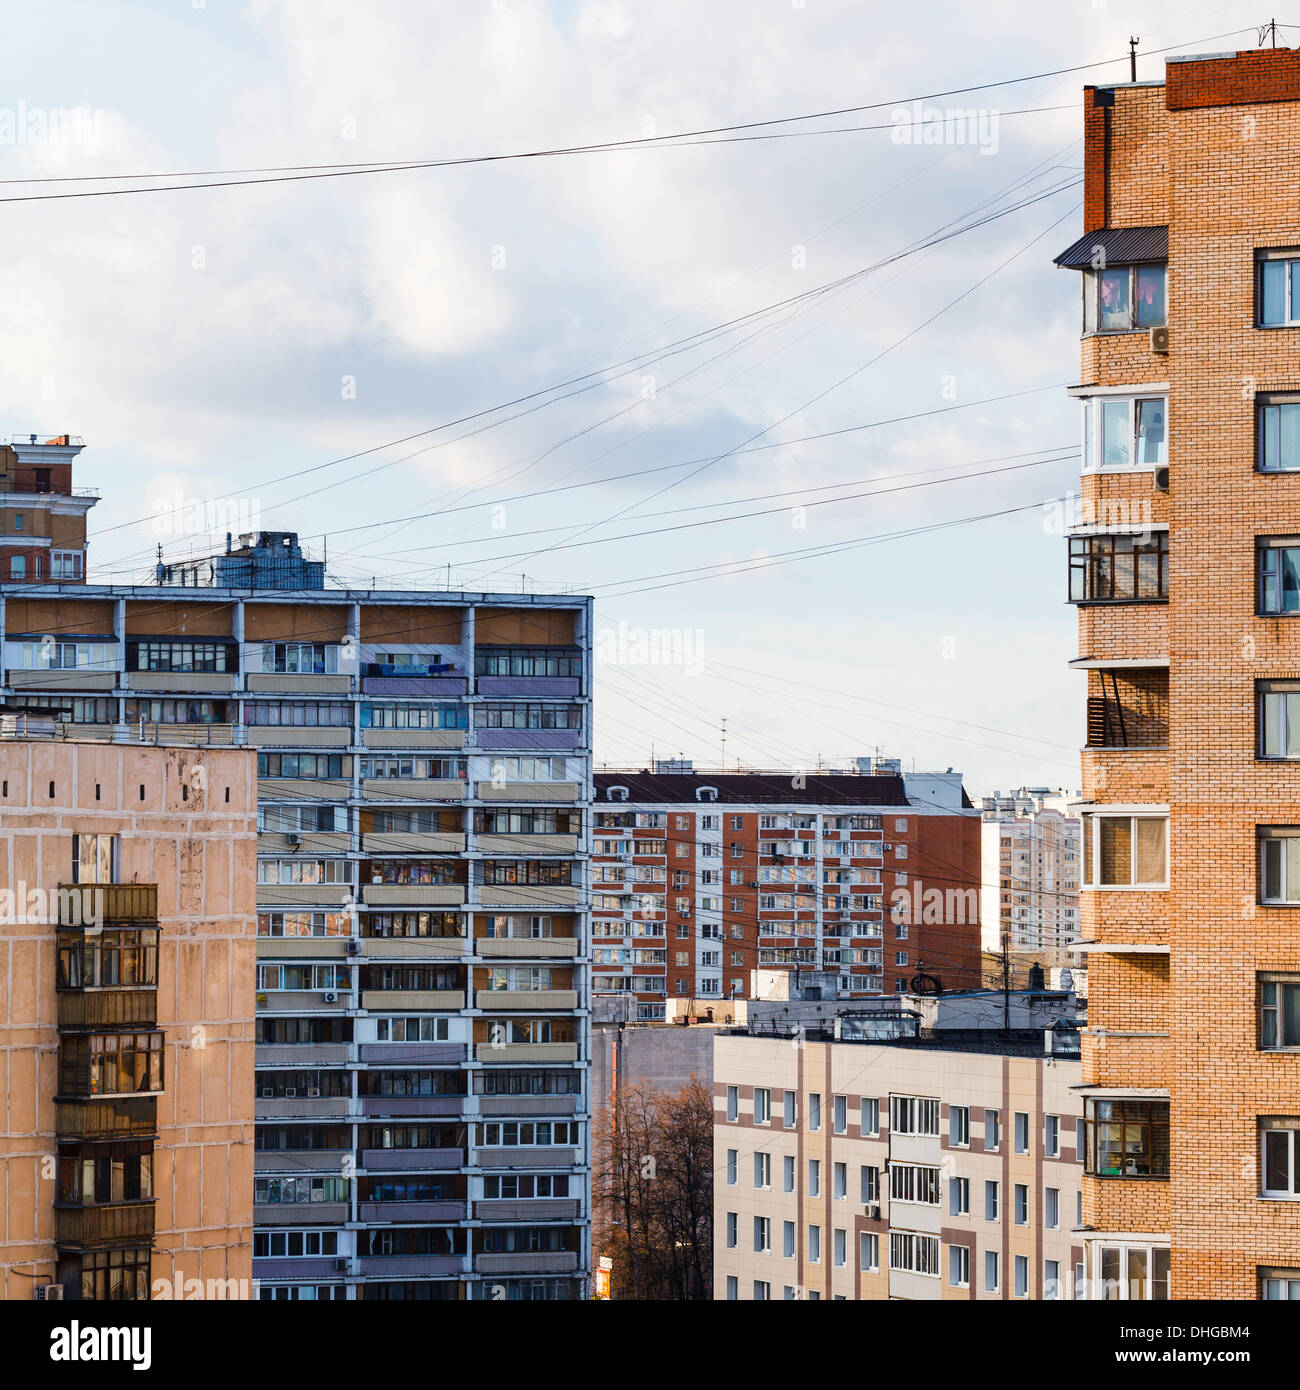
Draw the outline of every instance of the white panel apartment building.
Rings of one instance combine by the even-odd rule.
[[[714,1049],[714,1297],[735,1300],[1024,1300],[1073,1298],[1082,1294],[1083,1247],[1078,1237],[1082,1114],[1079,1057],[1044,1056],[1043,1032],[949,1036],[913,1042],[835,1041],[829,1032],[806,1030],[801,1039],[720,1032]]]
[[[1014,809],[996,795],[984,800],[982,835],[982,931],[985,950],[1001,950],[1004,936],[1012,952],[1041,954],[1045,963],[1064,964],[1066,950],[1080,935],[1079,897],[1081,858],[1081,822],[1065,814],[1056,797],[1035,796],[1032,800],[1016,798]]]

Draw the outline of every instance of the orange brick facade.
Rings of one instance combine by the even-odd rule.
[[[1176,1299],[1255,1299],[1265,1271],[1300,1269],[1300,1204],[1263,1195],[1259,1119],[1300,1116],[1300,1055],[1263,1046],[1257,1002],[1261,973],[1300,971],[1300,920],[1294,908],[1262,905],[1258,827],[1300,825],[1300,766],[1257,756],[1256,681],[1300,679],[1300,630],[1286,618],[1257,615],[1256,538],[1300,533],[1300,474],[1260,472],[1255,461],[1258,396],[1300,389],[1299,327],[1261,327],[1255,298],[1259,249],[1300,246],[1300,51],[1280,50],[1168,64],[1167,83],[1085,91],[1085,231],[1168,225],[1168,353],[1156,353],[1146,332],[1084,334],[1080,394],[1133,391],[1167,396],[1169,489],[1154,493],[1151,469],[1083,474],[1084,501],[1125,496],[1169,525],[1169,602],[1081,606],[1078,645],[1094,696],[1112,688],[1108,669],[1142,685],[1147,708],[1167,710],[1167,747],[1087,747],[1082,756],[1084,811],[1168,815],[1168,887],[1084,887],[1082,914],[1085,940],[1090,940],[1090,1012],[1083,1059],[1084,1086],[1169,1099],[1169,1177],[1084,1175],[1083,1220],[1091,1251],[1130,1239],[1169,1248],[1169,1296]]]

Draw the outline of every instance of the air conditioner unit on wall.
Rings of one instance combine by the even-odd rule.
[[[1170,343],[1169,328],[1165,326],[1150,328],[1150,350],[1156,354],[1165,355],[1169,353]]]
[[[1155,490],[1161,492],[1169,492],[1169,466],[1155,467],[1153,474],[1153,485]]]

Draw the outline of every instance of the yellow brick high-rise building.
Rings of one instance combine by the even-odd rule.
[[[1083,331],[1079,396],[1084,412],[1081,502],[1070,539],[1070,599],[1079,606],[1079,659],[1088,683],[1087,745],[1083,754],[1083,931],[1090,962],[1090,1013],[1082,1063],[1087,1137],[1082,1220],[1091,1298],[1300,1299],[1300,562],[1300,51],[1278,50],[1168,60],[1165,81],[1085,89],[1085,233],[1057,262],[1083,273]]]

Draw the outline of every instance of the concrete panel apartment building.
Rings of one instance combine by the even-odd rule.
[[[1057,262],[1082,274],[1083,333],[1078,397],[1084,409],[1083,514],[1070,542],[1070,597],[1078,604],[1079,666],[1086,673],[1089,717],[1083,763],[1083,931],[1090,960],[1090,1026],[1083,1053],[1087,1148],[1082,1211],[1092,1291],[1097,1298],[1247,1299],[1300,1297],[1300,721],[1300,465],[1296,352],[1300,327],[1300,51],[1282,49],[1169,59],[1163,81],[1084,89],[1085,233]]]
[[[869,1023],[850,1041],[851,1015],[826,1028],[806,1026],[794,1038],[719,1032],[714,1054],[714,1297],[735,1300],[1041,1300],[1079,1297],[1084,1264],[1079,1222],[1081,1115],[1078,1056],[1046,1056],[1043,1031],[957,1030],[948,1037],[873,1042]]]
[[[255,749],[257,781],[257,957],[253,1271],[264,1299],[568,1299],[584,1295],[589,1270],[587,818],[591,795],[590,600],[580,597],[336,589],[290,533],[259,532],[202,559],[158,567],[155,585],[0,584],[1,697],[9,708],[46,712],[75,736],[110,737],[115,727],[175,741],[246,743]]]
[[[710,1002],[750,996],[752,972],[760,968],[838,972],[843,992],[867,996],[906,990],[920,968],[952,987],[979,984],[980,820],[955,773],[808,774],[698,771],[683,772],[600,771],[595,779],[592,875],[593,993],[598,1001],[621,996],[635,1020],[663,1021],[669,999]]]
[[[1079,936],[1079,877],[1081,866],[1081,826],[1078,818],[1039,801],[1018,812],[996,809],[997,793],[993,798],[984,798],[982,842],[982,930],[984,948],[997,951],[1004,945],[1018,959],[1035,958],[1043,965],[1065,965],[1070,959],[1069,947]]]
[[[45,717],[0,714],[0,1251],[0,1299],[251,1298],[253,1241],[256,777],[253,752],[229,747],[140,745],[124,735],[109,743]]]

